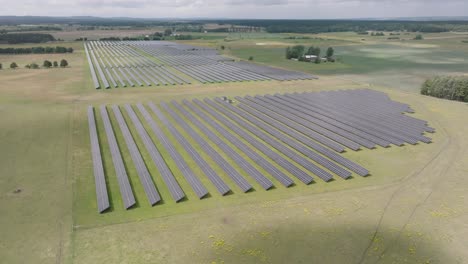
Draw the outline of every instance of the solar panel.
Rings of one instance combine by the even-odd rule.
[[[193,129],[184,122],[175,112],[171,110],[163,104],[162,105],[171,115],[197,142],[204,150],[231,178],[241,189],[244,193],[252,189],[252,186],[241,176],[239,172],[235,169],[214,149]],[[209,133],[205,133],[211,141],[216,143],[221,141],[217,136],[212,133],[210,134],[208,129],[191,114],[174,101],[171,103],[192,123],[201,130]],[[230,148],[226,145],[221,144],[219,148],[222,148],[225,153],[231,153],[226,149]]]
[[[185,178],[199,198],[203,198],[208,194],[207,190],[188,165],[172,144],[167,138],[159,127],[147,111],[142,104],[137,104],[137,107],[144,118],[150,126],[153,132],[157,137],[159,141],[163,144],[164,148],[168,151],[170,155]]]
[[[247,156],[253,161],[260,166],[274,177],[278,179],[282,183],[286,186],[290,186],[293,182],[285,175],[276,169],[276,167],[259,155],[251,148],[237,138],[231,133],[218,124],[212,119],[209,120],[210,125],[214,128],[221,134],[230,142],[243,152]],[[256,173],[251,176],[266,189],[270,189],[273,184],[270,180],[260,173],[257,173],[255,168],[255,170],[251,170]],[[217,113],[212,110],[205,105],[200,101],[196,99],[192,101],[215,118],[217,118]],[[253,167],[249,168],[252,169]]]
[[[110,207],[108,195],[107,191],[106,186],[105,176],[103,167],[101,154],[99,144],[99,140],[97,134],[96,124],[94,114],[94,109],[91,105],[88,108],[88,120],[90,137],[91,149],[93,164],[93,168],[95,180],[96,192],[98,212],[102,213]]]
[[[280,165],[284,165],[286,170],[289,171],[291,170],[293,165],[285,160],[279,155],[273,151],[268,147],[251,136],[239,127],[232,123],[227,119],[213,111],[208,112],[213,116],[219,121],[223,124],[229,127],[233,132],[237,134],[255,148]],[[292,186],[294,183],[290,178],[280,171],[272,164],[264,159],[258,154],[254,153],[252,157],[257,163],[274,177],[285,186],[288,187]],[[211,101],[205,100],[206,103],[213,107],[217,110],[222,112],[226,114],[224,109],[220,108],[215,104]]]
[[[273,187],[273,183],[267,178],[263,175],[254,167],[234,150],[226,145],[223,141],[219,141],[217,146],[223,146],[224,150],[228,152],[226,153],[231,156],[241,168],[249,174],[253,178],[266,190],[267,190]],[[201,118],[211,126],[219,131],[228,132],[223,130],[221,126],[220,126],[200,110],[196,108],[188,101],[184,100],[184,104],[188,107]],[[238,143],[230,133],[222,133],[226,138],[232,142]],[[241,144],[242,145],[236,145],[242,147],[245,145]],[[244,151],[248,151],[246,148]]]
[[[362,138],[339,127],[321,120],[317,118],[296,112],[291,108],[276,106],[264,102],[248,96],[244,98],[238,97],[235,98],[240,102],[246,104],[251,107],[266,114],[270,111],[276,113],[285,117],[312,130],[320,131],[324,134],[329,135],[329,133],[338,135],[344,138],[357,145],[361,145],[367,148],[371,149],[375,148],[376,144],[366,139]],[[345,143],[341,143],[354,150],[359,149],[354,145],[349,145]]]
[[[141,183],[142,184],[149,202],[152,206],[159,202],[161,198],[152,180],[150,173],[147,168],[138,148],[124,119],[122,115],[118,106],[114,105],[112,108],[125,141],[128,150],[135,166]]]
[[[149,136],[137,116],[133,110],[130,105],[126,104],[125,108],[129,116],[137,131],[144,143],[145,147],[148,151],[153,161],[158,169],[174,200],[177,202],[181,201],[185,196],[184,192],[183,192],[166,163]]]
[[[112,159],[114,166],[120,189],[121,194],[125,209],[129,209],[131,207],[136,203],[132,190],[124,164],[120,152],[110,121],[107,111],[105,106],[103,104],[100,109],[103,122],[111,154]]]
[[[150,108],[166,126],[170,130],[171,134],[175,136],[179,143],[181,143],[186,152],[187,152],[202,170],[205,174],[215,186],[222,195],[226,194],[231,190],[227,185],[212,168],[203,158],[192,146],[178,131],[167,119],[164,115],[153,103],[148,103]]]
[[[362,176],[368,175],[368,171],[361,166],[322,146],[316,143],[311,142],[309,146],[313,148],[316,152],[314,152],[304,146],[303,146],[280,134],[272,129],[270,129],[269,132],[274,134],[278,137],[280,137],[285,141],[287,141],[289,145],[300,152],[309,157],[341,177],[346,178],[350,177],[351,174],[338,165],[325,158],[321,156],[316,153],[317,152],[336,162],[342,166],[346,167]],[[266,123],[270,125],[276,123],[276,121],[264,115],[263,116],[257,111],[251,108],[246,107],[243,105],[238,106],[247,112],[260,118]],[[275,126],[276,129],[281,129],[281,127]]]
[[[256,96],[255,99],[260,100],[264,102],[279,108],[283,109],[287,109],[293,113],[304,118],[306,120],[309,116],[330,124],[343,130],[369,140],[383,147],[391,146],[389,142],[369,134],[366,132],[355,128],[346,124],[340,122],[334,119],[312,111],[308,111],[308,110],[294,104],[287,102],[278,102],[264,97]],[[250,99],[248,96],[246,99]]]
[[[247,140],[263,153],[264,153],[274,161],[291,173],[305,184],[310,184],[313,180],[313,178],[303,171],[284,158],[280,155],[273,151],[267,146],[258,142],[252,136],[239,129],[234,130],[238,135]],[[215,108],[218,110],[245,129],[271,145],[278,150],[284,150],[284,146],[283,146],[277,141],[263,133],[255,127],[247,123],[237,116],[227,111],[225,111],[221,108]],[[218,98],[215,100],[226,107],[230,110],[242,116],[242,113],[237,112],[236,108]],[[291,155],[291,153],[287,151],[282,153],[293,160],[296,159],[295,155]],[[228,126],[232,127],[232,123]],[[225,121],[224,123],[227,125]]]

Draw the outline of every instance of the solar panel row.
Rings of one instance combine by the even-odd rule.
[[[125,143],[135,166],[141,183],[142,183],[144,189],[150,205],[154,205],[159,202],[161,198],[153,182],[150,174],[136,144],[126,123],[118,106],[114,105],[112,108],[117,121],[124,138]]]
[[[424,132],[428,132],[433,131],[427,125],[426,123],[412,120],[407,120],[405,115],[397,114],[402,112],[403,109],[399,108],[388,108],[388,104],[385,103],[377,105],[372,102],[364,105],[356,105],[356,103],[359,99],[354,94],[344,91],[345,92],[325,94],[321,93],[314,97],[320,96],[322,105],[338,111],[351,111],[351,116],[385,127],[391,131],[403,133],[413,139],[427,143],[429,143],[430,139],[421,135]],[[339,104],[343,107],[337,108],[335,105]],[[376,111],[378,107],[382,110]]]
[[[218,142],[214,142],[219,146],[223,146],[223,148],[236,162],[239,166],[260,184],[263,188],[267,190],[273,187],[273,183],[267,178],[262,174],[236,151],[235,151],[226,144],[221,139],[217,138]],[[220,133],[234,145],[238,145],[235,143],[242,143],[237,140],[232,134],[228,133],[222,133],[223,132],[229,132],[224,129],[207,115],[188,101],[184,100],[184,104],[188,107],[203,120],[216,130],[221,132]],[[248,150],[251,155],[251,149],[243,148],[246,144],[238,144],[240,145],[239,149],[244,152]]]
[[[98,212],[102,213],[109,208],[110,208],[109,199],[107,191],[104,170],[102,162],[102,158],[100,150],[99,141],[97,134],[96,122],[94,115],[94,109],[91,105],[88,108],[88,122],[90,135],[91,153],[92,153],[93,169],[95,180],[96,193],[97,201]]]
[[[298,112],[294,113],[294,110],[286,107],[276,106],[267,103],[253,98],[249,96],[244,97],[246,98],[236,97],[236,99],[243,103],[248,105],[257,110],[268,115],[268,113],[275,113],[284,117],[289,120],[315,131],[319,132],[354,150],[358,150],[360,145],[370,149],[375,148],[375,143],[359,137],[345,130],[316,118],[299,113]],[[343,140],[337,138],[339,137],[343,138]]]
[[[172,135],[174,135],[178,141],[197,164],[205,174],[215,186],[222,195],[226,194],[231,190],[227,185],[212,168],[195,149],[185,138],[167,119],[162,112],[158,109],[156,105],[152,103],[148,103],[150,108],[158,117],[170,131]]]
[[[113,131],[107,111],[106,107],[103,105],[100,109],[103,122],[111,154],[112,159],[114,166],[120,189],[121,196],[126,210],[136,204],[135,198],[133,194],[123,160]]]
[[[252,187],[238,171],[234,168],[214,149],[193,129],[180,118],[175,112],[170,110],[170,108],[166,106],[165,108],[171,115],[197,142],[205,151],[206,153],[210,155],[212,159],[216,161],[217,163],[231,178],[241,189],[244,193],[252,189]],[[209,139],[219,146],[223,151],[229,155],[231,152],[226,144],[218,144],[215,142],[221,142],[221,140],[214,134],[210,131],[199,121],[189,112],[180,105],[173,100],[173,105],[188,119],[206,135],[207,135]],[[162,103],[163,107],[166,105]]]
[[[100,87],[100,85],[97,77],[95,71],[94,66],[90,57],[88,49],[86,44],[83,46],[85,47],[85,51],[88,62],[89,65],[92,78],[95,88],[95,89],[99,89]]]
[[[246,140],[260,151],[266,155],[274,161],[279,165],[292,174],[304,183],[309,185],[313,180],[313,178],[290,162],[274,151],[268,146],[258,141],[244,130],[238,128],[232,131],[236,132],[241,138],[243,138]],[[250,125],[245,122],[240,118],[232,113],[216,106],[214,106],[217,110],[221,112],[242,127],[244,127],[249,131],[261,139],[263,135],[258,135],[259,131],[256,130],[256,128]],[[233,107],[218,98],[215,100],[227,107],[235,112],[236,108],[230,108],[228,107]],[[226,118],[222,118],[222,122],[226,125],[232,128],[234,125],[229,123]],[[276,145],[275,143],[271,145],[274,147]],[[269,140],[264,141],[268,142]]]
[[[213,117],[226,126],[235,133],[245,140],[251,145],[265,155],[274,161],[278,161],[281,167],[281,160],[279,155],[275,153],[268,147],[254,138],[231,122],[226,118],[219,114],[211,110],[210,113]],[[268,172],[281,183],[285,186],[288,187],[294,184],[294,183],[291,179],[262,157],[254,152],[253,155],[257,163]],[[218,109],[218,106],[211,101],[208,100],[207,103],[217,110],[224,110],[222,109]],[[286,165],[286,171],[288,168]]]
[[[310,111],[300,106],[284,101],[276,101],[266,98],[267,97],[256,96],[255,99],[262,101],[283,110],[288,111],[307,120],[314,120],[309,117],[311,117],[320,120],[324,122],[332,125],[350,133],[371,141],[383,147],[389,147],[390,143],[386,141],[369,134],[367,132],[360,130],[348,125],[335,120],[335,119],[322,115],[321,113]],[[248,99],[251,97],[245,97]]]
[[[182,157],[177,151],[173,145],[168,139],[147,111],[142,104],[137,104],[137,107],[144,118],[149,125],[153,132],[164,147],[168,151],[170,155],[185,178],[199,198],[202,198],[208,194],[207,190],[188,165]]]
[[[150,137],[141,123],[136,114],[130,105],[125,105],[126,111],[135,127],[137,131],[144,143],[145,147],[148,151],[152,159],[159,171],[173,198],[176,202],[181,201],[185,196],[185,194],[179,185],[171,171],[167,165],[165,161],[157,149]]]
[[[246,144],[237,138],[231,133],[218,124],[213,120],[212,124],[214,128],[252,160],[261,167],[267,172],[287,187],[291,186],[294,183],[291,179],[256,152]],[[202,102],[195,99],[193,102],[199,106],[204,110],[212,116],[219,121],[223,118],[220,115],[202,103]],[[254,177],[260,183],[267,186],[271,186],[272,182],[267,178],[261,174]],[[235,128],[231,126],[230,129],[235,131]]]
[[[322,156],[316,152],[324,151],[321,149],[316,149],[312,150],[306,146],[300,143],[293,138],[289,136],[284,134],[277,129],[271,125],[269,121],[274,121],[269,119],[265,120],[267,116],[263,116],[258,113],[258,111],[240,105],[239,107],[243,110],[252,115],[256,117],[263,121],[256,123],[258,126],[268,133],[291,147],[301,153],[313,160],[322,166],[328,169],[337,175],[346,179],[350,177],[351,173],[338,165]]]

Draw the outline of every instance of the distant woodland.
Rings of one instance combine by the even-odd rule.
[[[233,26],[243,27],[249,32],[258,32],[259,29],[272,33],[314,33],[337,32],[353,31],[357,32],[376,31],[402,31],[427,33],[432,32],[463,31],[468,31],[468,17],[463,20],[444,21],[388,20],[380,21],[382,20],[275,20],[259,19],[231,20],[227,19],[213,20],[192,20],[158,19],[116,18],[84,17],[48,17],[22,16],[0,16],[0,24],[11,26],[26,24],[31,25],[43,25],[43,30],[51,30],[57,25],[73,25],[85,29],[90,29],[98,27],[116,27],[121,26],[137,28],[142,28],[160,26],[177,28],[181,32],[203,32],[204,30],[214,32],[230,32],[229,28]],[[204,29],[204,24],[213,24],[214,22],[222,26],[215,29]]]
[[[55,39],[52,35],[48,34],[36,33],[11,33],[9,34],[0,34],[0,44],[3,43],[10,44],[31,43],[43,43],[51,41],[55,41]]]
[[[354,32],[377,31],[401,31],[416,32],[431,33],[453,31],[464,31],[468,30],[468,21],[429,21],[425,22],[417,21],[382,21],[360,20],[227,20],[223,21],[216,21],[219,23],[230,23],[236,25],[259,27],[263,28],[270,33],[319,33],[356,31]]]

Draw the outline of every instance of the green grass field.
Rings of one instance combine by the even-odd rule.
[[[364,45],[352,33],[322,34],[333,45],[342,62],[318,65],[286,61],[281,51],[291,42],[282,36],[261,34],[227,42],[215,39],[190,42],[212,46],[226,45],[226,54],[242,58],[252,55],[257,62],[318,74],[321,79],[310,81],[239,83],[129,88],[95,91],[92,86],[89,70],[81,43],[65,43],[75,48],[76,53],[64,55],[72,67],[61,69],[25,70],[22,64],[62,55],[22,55],[0,56],[0,61],[5,65],[14,60],[22,67],[16,70],[5,69],[0,71],[0,238],[0,258],[6,263],[368,263],[465,263],[468,258],[463,246],[466,242],[467,202],[467,141],[468,126],[464,120],[468,110],[466,104],[425,97],[418,94],[418,80],[434,72],[455,73],[466,71],[466,63],[457,59],[466,57],[465,49],[449,34],[429,34],[424,41],[413,43],[389,43],[386,38]],[[153,208],[148,205],[130,158],[124,153],[124,158],[138,203],[134,210],[124,211],[101,121],[98,126],[112,207],[111,211],[102,215],[97,214],[86,115],[87,105],[94,106],[143,102],[153,102],[210,97],[361,88],[369,87],[386,92],[395,100],[410,104],[416,111],[415,117],[427,120],[438,131],[432,136],[434,143],[345,153],[347,157],[370,169],[372,176],[365,178],[356,177],[347,181],[339,179],[330,183],[317,182],[309,186],[299,184],[289,189],[276,184],[277,188],[267,192],[256,186],[256,192],[242,194],[222,175],[234,189],[233,195],[221,197],[210,183],[206,183],[212,197],[198,201],[185,182],[181,181],[189,199],[177,205],[168,199]],[[120,143],[122,136],[111,113],[111,121]],[[306,40],[312,45],[327,46],[324,40]],[[148,161],[148,154],[136,136],[144,158]],[[156,170],[151,163],[147,163],[151,173]],[[163,197],[169,197],[164,189],[160,189]],[[160,179],[155,179],[157,185],[162,186]]]

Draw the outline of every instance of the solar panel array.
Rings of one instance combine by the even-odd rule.
[[[158,189],[167,188],[173,200],[177,202],[185,198],[188,191],[200,199],[210,197],[208,185],[212,185],[220,195],[238,192],[245,193],[257,186],[267,191],[275,187],[283,186],[287,188],[299,183],[307,185],[313,182],[315,177],[327,182],[337,178],[350,179],[352,175],[367,176],[370,172],[364,167],[340,154],[345,151],[355,151],[364,148],[373,149],[377,146],[387,147],[394,145],[430,143],[431,139],[424,134],[435,132],[425,121],[410,116],[414,111],[408,105],[393,101],[384,93],[365,89],[298,93],[237,97],[234,104],[220,98],[176,102],[155,104],[151,102],[147,104],[125,105],[126,117],[122,114],[119,106],[112,106],[114,118],[109,117],[106,106],[101,106],[101,120],[105,133],[98,134],[93,108],[88,109],[92,154],[99,213],[110,207],[99,144],[107,141],[114,167],[112,171],[117,176],[108,178],[119,183],[121,198],[126,210],[136,203],[127,173],[128,168],[136,170],[151,206],[168,197],[161,197]],[[121,134],[127,148],[122,148],[115,133]],[[161,177],[165,185],[156,187],[154,179]],[[149,171],[147,164],[153,162],[158,171]],[[186,182],[190,188],[186,190],[182,189],[181,181]],[[120,127],[119,131],[113,129],[113,121],[115,127]],[[131,155],[121,155],[126,150]],[[128,162],[124,159],[128,156],[132,157]],[[128,128],[131,122],[133,129]]]
[[[109,88],[143,86],[157,86],[190,84],[194,82],[208,83],[254,81],[277,80],[281,81],[313,79],[317,78],[308,74],[280,69],[246,62],[236,62],[232,59],[220,55],[215,49],[200,47],[164,41],[90,41],[84,43],[86,55],[89,63],[94,86],[96,89],[103,88]]]

